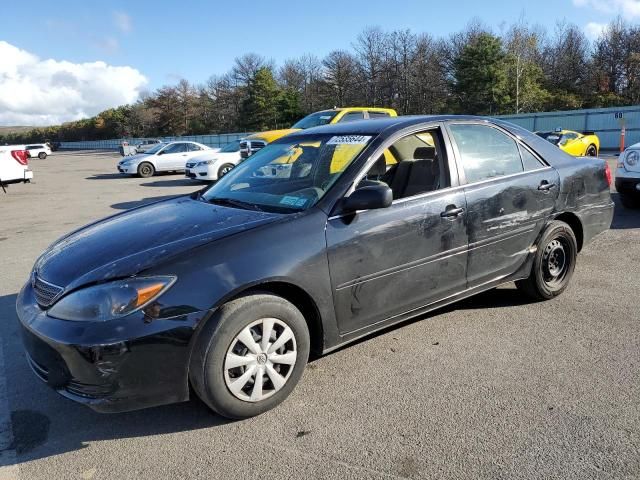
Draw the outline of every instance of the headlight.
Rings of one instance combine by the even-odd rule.
[[[632,150],[627,153],[625,157],[625,161],[629,166],[633,166],[637,165],[640,158],[640,153],[636,150]]]
[[[82,289],[65,296],[48,311],[48,315],[60,319],[74,321],[89,321],[100,322],[120,318],[144,307],[171,287],[176,278],[169,276],[158,276],[156,277],[148,277],[132,278],[108,283]]]
[[[214,164],[215,160],[208,160],[206,161],[202,161],[198,162],[196,166],[201,166]]]

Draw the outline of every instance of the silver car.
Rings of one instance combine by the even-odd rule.
[[[144,178],[151,177],[157,172],[164,171],[183,172],[187,161],[200,154],[212,151],[211,147],[195,142],[181,142],[161,143],[143,153],[137,154],[132,156],[126,157],[118,163],[117,168],[120,173],[128,175],[137,175]]]
[[[627,148],[620,156],[617,167],[615,181],[615,185],[620,197],[621,203],[627,208],[640,208],[640,143],[637,143]]]

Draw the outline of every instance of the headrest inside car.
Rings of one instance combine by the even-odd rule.
[[[431,147],[427,146],[428,147],[419,147],[415,149],[413,157],[414,159],[427,160],[431,160],[435,159],[435,147]]]

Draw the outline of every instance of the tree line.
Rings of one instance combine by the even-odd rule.
[[[401,114],[456,113],[490,115],[640,104],[640,27],[629,24],[619,18],[608,25],[597,40],[591,42],[579,27],[562,21],[551,32],[521,20],[496,32],[475,20],[463,30],[443,39],[407,30],[386,31],[378,27],[370,27],[363,30],[348,49],[332,51],[323,58],[310,54],[286,60],[281,66],[252,52],[238,57],[229,72],[211,77],[205,84],[195,85],[184,79],[146,94],[135,103],[103,111],[92,118],[0,136],[0,142],[16,143],[47,140],[94,140],[127,137],[147,137],[254,131],[287,127],[306,114],[335,106],[382,106],[394,108]]]

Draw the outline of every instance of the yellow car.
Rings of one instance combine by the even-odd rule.
[[[560,149],[573,156],[588,156],[597,157],[600,149],[600,142],[598,136],[593,132],[585,132],[581,133],[574,131],[559,129],[552,131],[536,132],[537,135],[558,146]]]
[[[253,153],[270,143],[286,135],[300,130],[328,124],[368,119],[374,119],[396,117],[397,113],[393,109],[373,107],[346,107],[344,108],[338,108],[316,112],[309,115],[300,120],[289,129],[271,130],[250,135],[240,142],[240,154],[242,159],[246,159]]]

